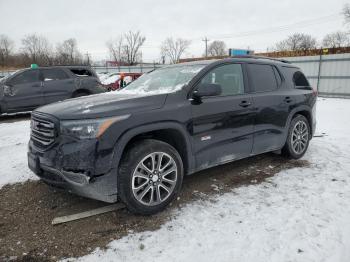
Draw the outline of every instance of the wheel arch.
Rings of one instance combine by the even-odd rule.
[[[80,88],[76,90],[72,93],[72,97],[73,97],[78,94],[81,93],[82,93],[90,95],[91,93],[91,91],[87,89],[81,88]]]
[[[312,113],[312,109],[306,106],[301,106],[292,110],[290,114],[289,113],[288,124],[286,127],[287,131],[289,129],[292,119],[298,115],[302,115],[308,120],[310,129],[310,134],[314,134],[312,133],[314,132],[312,122],[313,124]]]
[[[184,170],[184,174],[192,173],[194,169],[194,158],[192,153],[192,149],[189,137],[186,130],[180,123],[174,122],[163,122],[161,123],[151,124],[137,127],[129,130],[122,134],[116,143],[114,147],[113,161],[113,165],[116,165],[119,169],[120,162],[126,151],[131,146],[136,142],[141,140],[149,138],[157,140],[162,141],[169,144],[175,148],[178,152],[183,160]]]

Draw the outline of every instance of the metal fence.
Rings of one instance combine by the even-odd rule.
[[[313,56],[291,57],[282,58],[291,62],[295,65],[301,68],[309,80],[311,85],[317,89],[320,96],[341,97],[345,97],[350,98],[350,53],[343,54],[339,54],[325,55]]]
[[[152,65],[147,65],[127,66],[118,66],[114,67],[98,66],[92,66],[93,69],[98,73],[105,73],[103,72],[112,73],[122,72],[137,73],[145,73],[162,67],[165,65],[161,65],[156,64]]]

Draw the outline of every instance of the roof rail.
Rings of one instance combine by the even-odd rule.
[[[247,55],[236,55],[238,56],[233,56],[230,58],[243,58],[260,59],[264,59],[276,61],[284,63],[288,63],[290,64],[291,62],[287,60],[283,59],[280,59],[268,57],[263,56]]]

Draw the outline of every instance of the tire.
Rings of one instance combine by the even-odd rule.
[[[161,211],[177,196],[181,188],[183,177],[183,162],[178,152],[170,145],[161,141],[151,139],[147,139],[136,143],[128,149],[121,161],[118,174],[118,195],[120,199],[126,206],[129,211],[135,214],[144,215],[151,215]],[[151,164],[152,160],[154,164],[152,169]],[[159,167],[157,164],[161,162]],[[168,191],[163,188],[168,188]]]
[[[72,98],[76,98],[90,95],[91,94],[85,91],[77,91],[79,92],[75,92],[72,96]]]
[[[292,120],[289,127],[287,139],[285,144],[282,150],[282,154],[287,157],[294,159],[298,159],[302,157],[306,152],[308,148],[311,136],[310,127],[308,120],[302,115],[296,115]]]

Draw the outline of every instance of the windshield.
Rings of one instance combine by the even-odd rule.
[[[144,93],[149,94],[170,93],[175,92],[179,90],[193,78],[205,65],[194,65],[188,66],[180,66],[158,69],[150,73],[145,74],[118,92],[119,93],[138,93],[136,94]]]

